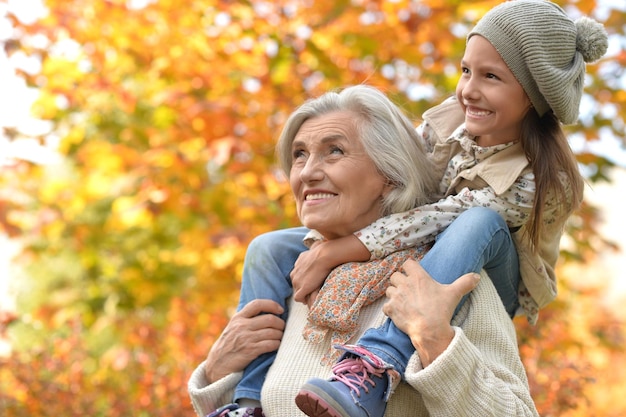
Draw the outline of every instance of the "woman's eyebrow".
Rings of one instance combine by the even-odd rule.
[[[332,134],[322,138],[321,142],[324,143],[332,142],[337,140],[341,140],[346,138],[345,135],[341,134]]]
[[[346,139],[346,136],[342,134],[330,134],[330,135],[322,137],[321,142],[323,144],[325,144],[339,140],[343,140]],[[292,147],[305,145],[305,142],[302,140],[294,140],[292,143]]]

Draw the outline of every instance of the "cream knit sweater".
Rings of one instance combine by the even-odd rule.
[[[515,329],[488,277],[483,273],[482,279],[453,321],[455,336],[448,349],[429,366],[423,370],[418,355],[414,354],[409,362],[405,376],[406,382],[402,382],[391,397],[385,416],[392,417],[435,416],[469,416],[473,417],[538,416],[529,391],[526,375],[519,356]],[[330,367],[320,365],[320,359],[329,347],[327,341],[319,345],[313,345],[302,338],[301,333],[306,321],[307,307],[290,300],[290,314],[277,358],[269,372],[262,393],[262,406],[266,417],[288,417],[303,416],[293,401],[296,394],[305,381],[313,377],[327,378],[331,375]],[[201,365],[193,373],[188,384],[189,393],[196,412],[203,417],[217,408],[231,402],[234,388],[241,377],[241,373],[232,374],[208,386]],[[356,337],[360,336],[367,328],[380,326],[385,318],[382,309],[384,298],[363,309],[360,318],[361,327]]]

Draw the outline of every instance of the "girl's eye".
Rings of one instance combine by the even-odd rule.
[[[464,67],[462,67],[461,70],[463,74],[469,74],[470,72],[468,68]]]
[[[490,73],[489,73],[485,75],[487,76],[485,77],[492,79],[498,80],[500,78],[494,74]]]

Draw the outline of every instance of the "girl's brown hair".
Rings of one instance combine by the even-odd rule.
[[[567,141],[564,131],[554,113],[550,111],[540,117],[532,108],[527,114],[522,123],[521,144],[534,173],[536,189],[532,212],[527,224],[527,232],[535,250],[537,249],[543,217],[544,205],[553,198],[561,206],[563,215],[567,217],[581,204],[583,193],[584,181],[579,171],[576,159]]]

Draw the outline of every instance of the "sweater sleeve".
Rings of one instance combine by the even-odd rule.
[[[188,382],[188,391],[195,411],[198,416],[203,417],[221,407],[227,404],[232,403],[235,387],[240,380],[243,374],[242,372],[231,374],[209,385],[204,375],[204,361],[193,372]]]
[[[518,352],[515,328],[500,303],[494,288],[488,277],[484,276],[479,285],[470,295],[470,299],[464,305],[453,321],[457,323],[453,340],[446,350],[426,368],[422,368],[418,355],[414,354],[410,360],[405,375],[406,381],[421,394],[430,416],[448,416],[452,415],[475,416],[538,416],[534,403],[530,395],[526,374]]]

